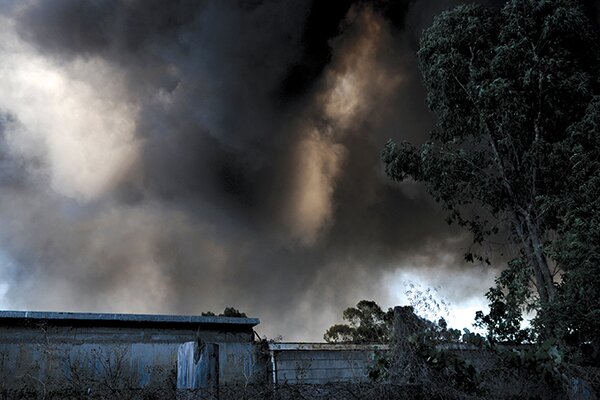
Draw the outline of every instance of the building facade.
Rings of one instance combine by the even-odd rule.
[[[13,390],[25,387],[36,389],[52,386],[85,385],[89,382],[99,382],[105,385],[140,387],[151,385],[174,385],[177,379],[178,353],[182,344],[188,342],[217,344],[220,354],[215,355],[222,362],[235,359],[230,354],[253,354],[254,344],[253,327],[259,323],[259,319],[206,316],[187,316],[40,312],[0,311],[0,390]],[[211,381],[225,383],[244,375],[244,362],[223,366],[220,376],[212,376]]]

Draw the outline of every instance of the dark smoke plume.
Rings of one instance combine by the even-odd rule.
[[[413,277],[435,286],[457,306],[483,296],[493,274],[464,263],[462,255],[471,243],[467,234],[445,224],[443,214],[418,184],[393,184],[383,174],[379,155],[386,139],[424,141],[435,120],[427,110],[415,55],[420,34],[437,12],[455,5],[456,1],[261,1],[58,0],[0,3],[0,275],[0,305],[13,308],[162,313],[196,313],[232,306],[263,320],[259,332],[291,339],[317,340],[343,309],[366,297],[388,306],[402,298],[400,280]]]

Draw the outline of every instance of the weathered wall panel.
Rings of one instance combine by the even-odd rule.
[[[259,381],[266,371],[267,366],[265,361],[260,361],[257,356],[260,346],[250,343],[205,343],[194,341],[179,346],[177,365],[177,389],[191,389],[212,387],[221,384],[250,384]]]
[[[127,316],[116,315],[113,319],[102,318],[94,319],[95,314],[85,314],[87,318],[81,318],[81,314],[77,314],[78,319],[51,319],[53,313],[37,313],[43,315],[50,315],[50,318],[1,318],[7,312],[0,312],[0,390],[28,387],[36,390],[46,386],[76,387],[94,382],[119,387],[139,387],[168,384],[174,387],[176,379],[177,353],[181,343],[197,340],[226,343],[253,343],[252,327],[259,322],[254,319],[237,319],[212,317],[202,318],[183,317],[179,320],[172,316],[142,316],[133,316],[132,320],[127,320]]]
[[[219,345],[212,343],[201,343],[195,341],[185,343],[179,346],[177,360],[177,389],[216,388],[219,384]]]
[[[384,350],[384,346],[359,345],[292,343],[279,343],[270,346],[272,360],[271,371],[272,379],[278,384],[312,384],[350,382],[360,382],[368,380],[369,369],[373,363],[376,352]]]

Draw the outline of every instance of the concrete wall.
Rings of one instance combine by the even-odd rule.
[[[242,318],[197,317],[139,316],[123,319],[123,315],[93,314],[70,314],[71,318],[57,317],[56,313],[43,313],[25,318],[24,315],[11,316],[0,312],[0,389],[16,389],[26,386],[34,388],[47,385],[72,386],[87,382],[103,382],[119,387],[143,387],[149,385],[175,384],[178,348],[182,343],[198,340],[223,343],[224,347],[242,343],[251,344],[253,340],[252,328],[259,320]]]
[[[273,382],[277,384],[289,384],[304,383],[313,384],[368,381],[369,370],[378,351],[384,351],[388,347],[380,345],[359,345],[312,343],[275,343],[268,345],[271,356],[270,374]]]
[[[317,384],[350,382],[355,383],[368,381],[369,370],[375,357],[376,352],[385,351],[388,346],[314,343],[272,343],[266,346],[262,343],[206,343],[190,342],[179,346],[177,388],[182,389],[193,389],[197,388],[212,389],[225,384],[273,383],[278,384]]]

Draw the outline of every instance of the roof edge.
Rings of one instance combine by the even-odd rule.
[[[217,316],[179,315],[145,314],[94,313],[64,312],[36,311],[18,311],[0,310],[0,325],[5,320],[51,320],[55,321],[120,322],[155,323],[193,324],[222,325],[240,325],[255,326],[260,323],[258,318],[225,317]]]
[[[274,343],[269,343],[269,350],[274,351],[338,351],[342,350],[371,351],[384,351],[389,349],[389,345],[381,344],[359,344],[316,342],[276,342]]]

